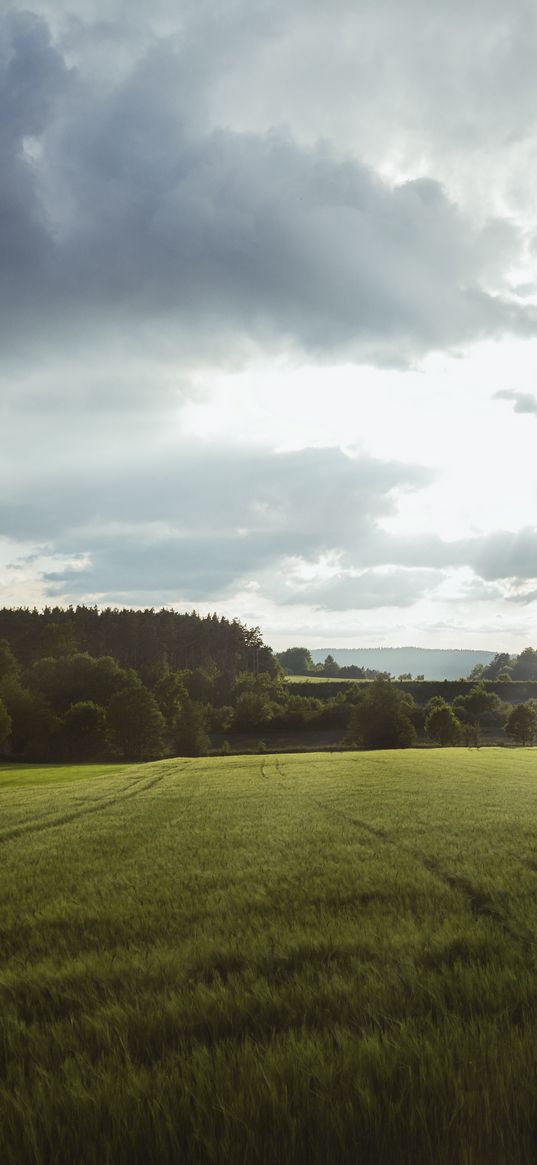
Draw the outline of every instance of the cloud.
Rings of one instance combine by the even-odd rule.
[[[514,402],[514,412],[525,414],[537,414],[537,397],[532,394],[528,393],[511,390],[500,390],[494,394],[493,399],[502,399]]]
[[[276,593],[281,602],[293,604],[312,604],[316,609],[325,611],[366,610],[388,607],[408,608],[420,601],[430,591],[436,589],[443,579],[443,573],[432,570],[396,568],[392,567],[361,571],[353,570],[342,571],[320,582],[315,580],[300,583],[290,574],[285,581],[285,588],[278,586]]]
[[[299,603],[334,612],[410,607],[446,593],[456,572],[473,572],[461,600],[529,602],[537,575],[537,532],[529,528],[447,540],[440,535],[449,506],[469,516],[472,502],[453,491],[433,532],[387,533],[403,491],[425,488],[431,476],[418,466],[320,448],[284,454],[184,440],[178,408],[187,395],[211,391],[211,374],[263,362],[269,376],[252,416],[267,417],[266,445],[272,440],[270,378],[284,365],[360,363],[406,368],[431,350],[454,352],[485,337],[535,336],[537,309],[525,295],[534,244],[531,227],[537,195],[533,164],[537,83],[532,52],[537,12],[529,0],[507,7],[499,0],[444,3],[335,0],[335,7],[239,0],[153,0],[34,0],[32,15],[14,0],[12,12],[0,14],[0,319],[3,458],[0,467],[0,530],[20,547],[19,577],[31,582],[38,570],[49,595],[134,602],[231,601],[238,591],[286,607],[288,620]],[[376,440],[373,409],[365,417],[367,370],[363,367],[358,391],[330,440],[348,440],[349,433]],[[423,416],[405,393],[410,376],[392,383],[409,405],[408,424],[432,458]],[[537,412],[533,394],[502,391],[518,412]],[[241,410],[230,405],[237,443],[244,437]],[[302,444],[320,439],[305,416]],[[434,422],[445,439],[442,408]],[[375,447],[393,449],[383,432]]]
[[[537,528],[527,527],[512,531],[501,530],[469,537],[448,540],[430,532],[402,535],[387,535],[381,526],[377,526],[366,546],[366,561],[361,565],[394,565],[442,570],[450,568],[471,567],[479,579],[488,581],[537,579]]]
[[[391,187],[361,161],[319,144],[305,146],[280,129],[250,134],[210,123],[208,97],[222,63],[195,20],[180,34],[152,41],[124,72],[116,87],[97,93],[88,79],[64,61],[43,20],[19,13],[2,19],[8,50],[0,64],[0,91],[16,94],[3,110],[5,127],[0,144],[2,217],[0,300],[4,349],[21,357],[44,352],[131,340],[134,352],[150,349],[189,362],[234,358],[253,344],[272,352],[294,350],[325,359],[359,359],[404,366],[423,353],[505,333],[535,334],[537,312],[508,295],[502,270],[516,259],[522,242],[513,227],[498,219],[479,226],[448,198],[440,183],[422,178]]]
[[[487,580],[508,579],[522,580],[537,579],[537,528],[527,527],[517,531],[500,531],[472,540],[466,540],[461,544],[461,548],[466,548],[468,560],[478,575]]]
[[[314,140],[320,136],[350,145],[372,164],[400,174],[432,173],[447,180],[452,191],[460,191],[478,217],[486,206],[502,205],[534,214],[536,185],[534,172],[535,126],[532,112],[537,99],[537,84],[532,51],[537,30],[537,14],[532,0],[519,0],[508,7],[500,0],[437,1],[433,6],[425,0],[363,0],[359,5],[343,0],[335,8],[318,6],[314,14],[308,4],[271,4],[273,27],[245,58],[245,72],[228,74],[218,87],[219,108],[239,125],[251,129],[276,122],[291,123],[302,140]],[[244,86],[249,86],[250,101],[243,101]]]
[[[421,533],[414,535],[388,537],[379,529],[376,538],[370,545],[370,550],[376,557],[376,561],[414,567],[425,567],[438,570],[450,568],[471,567],[478,579],[493,582],[504,580],[518,580],[537,579],[537,528],[526,527],[513,531],[500,530],[458,539],[447,540],[430,533]]]
[[[514,144],[513,121],[520,137],[534,134],[532,110],[537,89],[532,50],[537,22],[533,0],[519,0],[508,7],[500,0],[439,0],[433,7],[425,0],[363,0],[358,6],[350,0],[336,0],[329,9],[298,0],[292,6],[281,0],[224,0],[216,6],[213,0],[154,0],[150,6],[142,0],[33,0],[32,7],[52,23],[56,38],[86,72],[99,59],[109,64],[112,45],[121,76],[124,59],[132,64],[155,38],[177,34],[188,37],[191,57],[198,67],[201,44],[205,87],[211,99],[211,120],[240,124],[256,131],[275,124],[296,123],[300,136],[340,138],[383,150],[396,144],[400,154],[413,144],[418,151],[426,134],[428,147],[447,150],[455,138],[459,154],[465,150],[475,166],[475,148],[480,149],[479,162],[486,161],[491,142],[505,149]]]
[[[12,465],[6,464],[0,482],[0,531],[7,536],[48,541],[63,538],[68,534],[99,533],[109,528],[114,539],[116,527],[138,531],[145,540],[151,528],[210,538],[225,534],[244,540],[261,534],[277,539],[282,552],[316,553],[327,545],[357,545],[368,522],[394,512],[396,492],[431,481],[431,471],[416,466],[345,454],[338,448],[308,449],[278,454],[263,448],[228,447],[178,439],[166,448],[137,446],[119,458],[112,447],[96,469],[90,450],[85,462],[79,462],[71,480],[67,481],[66,464],[52,461],[46,466],[27,467],[15,485],[11,479]]]
[[[507,600],[510,602],[525,606],[530,604],[537,600],[537,589],[531,589],[533,590],[522,592],[517,592],[507,596]]]
[[[57,569],[46,568],[46,581],[52,592],[74,595],[136,591],[176,592],[192,599],[218,597],[263,572],[283,568],[283,564],[297,555],[313,561],[328,550],[344,548],[346,553],[359,554],[374,539],[377,523],[395,510],[398,493],[427,483],[430,472],[414,466],[343,454],[339,449],[313,449],[277,454],[264,449],[229,448],[184,442],[167,449],[136,450],[130,463],[116,461],[111,450],[108,461],[102,461],[97,473],[93,464],[79,465],[66,487],[66,465],[52,462],[46,471],[30,472],[0,500],[0,531],[6,537],[40,545],[64,564]],[[78,561],[74,571],[68,562],[72,556]],[[5,487],[11,470],[5,469]]]
[[[38,547],[30,557],[44,579],[48,594],[68,600],[143,601],[221,601],[255,581],[261,593],[284,605],[308,604],[326,610],[408,607],[438,591],[453,570],[469,566],[476,577],[465,592],[467,599],[501,598],[503,590],[489,584],[508,582],[510,595],[520,581],[537,579],[537,530],[530,528],[448,541],[433,533],[394,535],[384,529],[385,520],[395,515],[402,494],[428,486],[432,472],[415,465],[346,454],[337,448],[312,448],[279,454],[263,448],[229,447],[182,439],[167,445],[138,445],[119,457],[112,440],[96,469],[94,451],[89,447],[86,459],[69,463],[56,458],[14,477],[13,464],[6,460],[0,485],[0,534],[21,544],[22,565],[29,566],[28,546]]]

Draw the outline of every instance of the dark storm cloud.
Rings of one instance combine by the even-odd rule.
[[[513,402],[513,411],[516,413],[531,414],[537,414],[537,398],[533,394],[509,390],[502,390],[494,393],[494,399],[503,399]]]
[[[57,103],[69,92],[69,73],[57,51],[51,46],[46,27],[34,18],[14,13],[0,21],[0,102],[2,110],[0,133],[0,306],[5,333],[15,333],[20,342],[27,342],[40,305],[46,306],[46,296],[57,292],[51,280],[55,250],[50,224],[46,219],[37,187],[35,166],[25,149],[29,142],[40,140],[54,116]]]
[[[342,159],[324,146],[303,147],[282,132],[244,134],[210,125],[204,108],[210,83],[199,30],[154,42],[117,85],[99,95],[77,71],[69,69],[49,39],[44,22],[18,13],[3,19],[5,50],[0,66],[0,86],[11,98],[4,108],[4,129],[0,143],[2,216],[0,297],[4,348],[68,348],[97,336],[105,344],[113,334],[133,335],[134,352],[140,343],[166,345],[170,353],[203,360],[210,353],[234,352],[248,339],[272,349],[295,348],[332,358],[354,354],[380,362],[405,364],[417,354],[502,332],[534,333],[535,311],[490,291],[490,253],[494,252],[497,271],[518,251],[516,232],[500,221],[478,227],[448,200],[440,184],[424,178],[391,189],[357,159]]]

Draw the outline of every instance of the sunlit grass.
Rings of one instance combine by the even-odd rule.
[[[165,761],[150,765],[0,770],[1,944],[2,1015],[0,1115],[4,1162],[109,1165],[157,1163],[283,1163],[523,1165],[534,1161],[537,1120],[537,974],[537,754],[532,750],[460,749],[358,754],[242,757]]]
[[[62,781],[71,785],[73,781],[80,780],[93,779],[118,773],[129,767],[125,764],[99,764],[95,763],[75,765],[44,764],[46,765],[18,764],[8,762],[0,763],[0,792],[12,785],[20,791],[22,782],[26,786],[37,784],[41,785],[49,783],[56,785]]]

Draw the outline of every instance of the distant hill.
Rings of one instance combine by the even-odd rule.
[[[322,663],[329,653],[341,667],[352,665],[389,672],[394,676],[409,672],[414,676],[423,674],[426,680],[456,679],[467,676],[478,663],[486,665],[494,658],[495,652],[489,651],[458,649],[428,649],[411,647],[391,648],[346,648],[328,647],[311,650],[311,657],[315,663]]]

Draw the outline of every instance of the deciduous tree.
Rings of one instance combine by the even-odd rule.
[[[184,756],[198,756],[206,754],[210,743],[207,728],[207,715],[204,707],[194,700],[186,699],[183,703],[174,721],[172,738],[174,754]]]
[[[72,759],[88,761],[100,758],[106,752],[107,738],[107,729],[106,712],[102,707],[91,701],[82,701],[70,706],[63,719],[62,733],[66,755]]]
[[[438,696],[430,704],[425,719],[425,730],[430,739],[444,747],[455,744],[460,737],[460,724],[451,707]]]
[[[126,760],[150,759],[161,755],[165,722],[154,697],[150,691],[140,684],[140,686],[121,690],[112,697],[108,711],[108,725],[112,739],[120,753]]]
[[[414,743],[416,736],[415,730],[409,716],[409,704],[389,681],[384,679],[377,679],[369,685],[361,701],[354,706],[350,719],[348,734],[350,741],[372,749],[408,747]]]
[[[478,746],[480,742],[482,729],[487,725],[494,728],[498,728],[504,725],[508,712],[508,708],[494,692],[488,691],[484,683],[480,682],[473,687],[467,696],[457,696],[453,703],[453,709],[460,721],[469,728],[468,741]]]
[[[284,651],[277,654],[277,658],[287,672],[292,675],[306,675],[315,671],[315,667],[309,649],[297,646],[289,648]]]
[[[12,725],[11,718],[3,701],[0,698],[0,747],[3,745],[10,735]]]
[[[514,706],[510,713],[505,728],[506,734],[517,743],[522,745],[526,745],[533,742],[537,734],[537,701],[531,700],[524,703]]]

